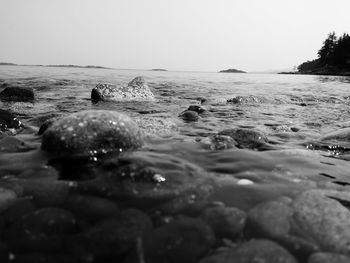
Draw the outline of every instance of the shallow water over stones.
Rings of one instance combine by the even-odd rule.
[[[33,89],[36,101],[24,102],[6,100],[0,102],[0,262],[213,262],[306,262],[347,262],[350,255],[348,223],[350,198],[349,156],[349,80],[342,78],[285,75],[231,74],[82,69],[21,67],[0,67],[0,90],[13,86]],[[91,102],[91,92],[98,83],[110,83],[119,87],[142,74],[156,100],[116,101]]]

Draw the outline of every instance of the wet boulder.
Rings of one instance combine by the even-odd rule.
[[[9,129],[19,129],[24,126],[23,125],[16,117],[16,116],[9,112],[5,110],[0,109],[0,131],[5,131]]]
[[[7,87],[2,91],[0,93],[0,99],[4,101],[23,102],[33,102],[35,97],[33,89],[29,88],[15,87]]]
[[[42,135],[47,129],[53,125],[53,123],[54,123],[60,119],[58,118],[54,118],[56,117],[52,118],[51,118],[44,121],[40,126],[38,133],[38,135]]]
[[[215,240],[214,234],[210,227],[201,220],[188,218],[180,218],[182,219],[175,220],[156,229],[143,238],[142,247],[145,262],[152,263],[176,263],[180,262],[185,263],[193,263],[198,262],[198,259],[205,255],[214,244]],[[125,261],[128,263],[138,263],[137,255],[132,255]]]
[[[229,136],[234,139],[237,143],[237,147],[241,148],[256,149],[269,149],[268,140],[265,134],[259,131],[251,129],[243,128],[233,128],[235,129],[230,129],[224,130],[218,133],[218,135],[224,135]]]
[[[91,92],[91,97],[92,101],[96,102],[101,101],[137,101],[154,100],[154,95],[148,86],[144,78],[140,77],[136,77],[126,86],[116,87],[118,86],[107,84],[98,84]]]
[[[100,151],[98,150],[111,151],[116,150],[121,151],[136,148],[142,146],[142,141],[138,126],[132,119],[125,115],[118,112],[99,110],[92,110],[75,113],[61,119],[56,122],[44,132],[42,139],[42,149],[49,152],[64,153],[88,153],[91,151]]]
[[[200,261],[200,263],[229,263],[233,262],[238,263],[264,262],[275,263],[297,263],[297,260],[284,248],[276,243],[272,241],[261,239],[257,239],[255,240],[251,240],[245,243],[243,243],[234,248],[221,252],[212,255],[205,258]]]
[[[215,233],[217,237],[224,238],[233,239],[242,231],[245,226],[246,220],[246,213],[238,208],[232,207],[211,207],[206,209],[205,209],[201,216],[206,223],[212,228]]]

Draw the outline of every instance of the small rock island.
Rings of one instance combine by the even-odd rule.
[[[247,73],[245,71],[234,69],[226,69],[228,70],[222,70],[218,72],[220,73]]]

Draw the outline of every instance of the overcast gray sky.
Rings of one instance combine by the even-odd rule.
[[[350,0],[189,0],[0,0],[0,61],[24,64],[64,64],[99,65],[117,68],[134,68],[138,69],[165,68],[171,70],[216,71],[229,68],[234,68],[250,71],[291,68],[309,59],[316,58],[316,53],[329,32],[334,30],[339,35],[345,32],[350,33]]]

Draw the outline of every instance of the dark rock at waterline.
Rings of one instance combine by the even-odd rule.
[[[262,132],[250,129],[244,128],[235,128],[233,129],[229,129],[219,132],[218,135],[224,135],[229,136],[234,139],[237,143],[237,147],[243,148],[254,149],[264,149],[269,148],[268,145],[268,140],[266,136]]]
[[[230,99],[227,99],[227,103],[238,104],[251,104],[262,103],[266,103],[267,101],[267,99],[263,97],[259,96],[256,96],[251,95],[247,96],[237,96]]]
[[[91,92],[91,97],[92,101],[96,102],[101,101],[137,101],[150,100],[154,100],[154,95],[148,86],[145,80],[141,77],[136,77],[126,86],[118,87],[114,85],[104,84],[98,84]]]
[[[316,253],[311,255],[308,261],[308,263],[349,263],[350,261],[350,257],[348,257],[344,255],[326,252],[318,252]]]
[[[343,128],[331,133],[327,134],[320,138],[321,141],[333,141],[331,140],[337,141],[341,141],[350,142],[350,128]]]
[[[177,198],[187,197],[181,201],[183,207],[188,204],[193,204],[196,200],[208,197],[213,189],[212,178],[201,168],[181,158],[169,155],[152,152],[131,152],[123,155],[117,159],[111,159],[100,166],[96,172],[96,179],[87,181],[78,182],[78,191],[82,193],[103,196],[110,198],[119,202],[127,203],[137,207],[154,206],[158,206],[172,201]],[[174,210],[179,208],[173,207]]]
[[[194,111],[187,110],[183,112],[178,116],[181,117],[184,121],[191,122],[198,121],[199,117],[198,113]]]
[[[132,119],[125,115],[117,112],[98,110],[93,110],[89,111],[84,111],[72,114],[66,117],[61,119],[56,122],[44,132],[42,139],[42,149],[49,152],[64,153],[89,153],[90,151],[103,150],[117,150],[121,151],[139,147],[142,145],[142,139],[137,125]]]
[[[81,233],[69,237],[66,244],[67,249],[75,254],[79,258],[86,258],[87,256],[92,258],[104,260],[111,259],[117,260],[118,256],[122,256],[131,249],[142,236],[151,231],[153,227],[151,219],[147,215],[140,211],[135,209],[127,209],[122,212],[97,223],[91,228]]]
[[[215,237],[213,232],[210,227],[201,220],[188,218],[180,218],[182,219],[175,220],[156,229],[143,238],[141,250],[142,249],[145,262],[152,263],[176,263],[180,262],[185,263],[195,263],[200,258],[208,252],[215,242]],[[128,263],[135,263],[139,262],[137,255],[137,251],[134,251],[133,255],[129,255],[129,258],[125,261]]]
[[[13,87],[7,87],[2,91],[0,93],[0,99],[4,101],[23,102],[33,102],[34,100],[34,93],[33,89],[29,88]]]
[[[38,135],[42,135],[47,129],[53,125],[53,123],[59,120],[59,118],[54,118],[56,117],[48,119],[47,120],[43,122],[39,129],[38,134]]]
[[[16,116],[9,112],[5,110],[0,109],[0,131],[5,131],[8,129],[18,129],[22,127],[23,127],[23,125],[16,117]]]
[[[190,105],[187,110],[190,111],[194,111],[198,113],[198,114],[202,116],[205,115],[209,114],[208,110],[201,106],[197,105]]]
[[[257,239],[241,244],[234,248],[221,252],[212,255],[205,258],[200,261],[200,263],[229,263],[233,262],[238,263],[266,262],[271,263],[297,263],[297,261],[286,249],[274,242],[269,240]]]
[[[212,150],[223,150],[227,149],[234,148],[236,147],[237,143],[232,137],[225,135],[221,135],[215,134],[217,135],[212,135],[201,140],[200,142],[204,147],[209,149]]]
[[[206,223],[212,228],[215,233],[217,237],[223,238],[234,239],[243,229],[245,225],[246,221],[246,213],[238,208],[232,207],[211,207],[206,209],[205,209],[201,216]]]

